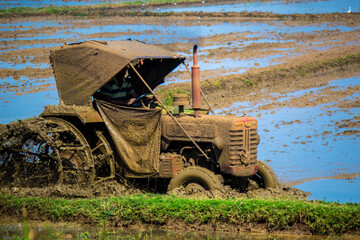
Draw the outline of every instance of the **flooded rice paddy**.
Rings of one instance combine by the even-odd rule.
[[[360,26],[358,22],[292,21],[222,19],[204,18],[200,15],[195,18],[139,18],[135,20],[130,18],[104,17],[86,19],[65,17],[40,17],[9,19],[0,19],[0,64],[0,123],[5,124],[15,120],[39,115],[46,105],[59,104],[56,86],[48,58],[50,49],[60,44],[94,39],[107,41],[112,40],[136,39],[152,44],[164,44],[166,48],[179,52],[189,58],[193,44],[200,44],[199,61],[202,72],[202,80],[219,78],[221,76],[240,74],[257,69],[284,64],[293,64],[303,57],[311,58],[315,52],[330,57],[339,51],[352,53],[359,50]],[[311,199],[346,202],[360,202],[360,151],[358,134],[346,135],[337,122],[352,119],[359,116],[359,107],[343,108],[328,96],[332,92],[350,91],[339,100],[344,101],[358,99],[359,95],[360,76],[356,75],[332,80],[318,86],[288,91],[268,92],[266,88],[262,89],[263,99],[252,100],[251,94],[245,100],[228,103],[232,106],[216,106],[216,113],[242,115],[244,111],[249,115],[258,117],[261,141],[259,147],[259,159],[268,161],[282,181],[306,191],[312,192]],[[331,0],[327,1],[291,1],[287,4],[279,1],[244,3],[229,5],[206,5],[201,7],[173,8],[160,11],[209,11],[216,12],[229,11],[271,11],[275,13],[293,13],[297,11],[313,13],[340,12],[348,11],[350,6],[353,12],[359,11],[359,2],[355,0],[344,1]],[[168,83],[180,83],[189,81],[186,69],[182,65],[166,79]],[[25,4],[45,4],[41,1],[14,1],[12,6],[2,0],[0,7],[10,7]],[[310,103],[320,96],[324,96],[328,101]],[[294,104],[295,99],[306,99],[305,104]],[[57,1],[48,2],[56,6]],[[71,1],[66,1],[67,5],[75,3]],[[102,1],[90,1],[88,3],[98,3]],[[360,130],[357,126],[354,131]]]
[[[327,88],[331,88],[334,92],[360,85],[360,76],[330,81],[328,85],[284,94],[278,94],[273,98],[259,102],[247,102],[235,103],[227,109],[217,110],[220,114],[233,113],[240,115],[243,111],[252,116],[256,116],[258,120],[258,130],[261,137],[258,153],[258,159],[268,160],[269,164],[274,168],[280,180],[287,182],[302,190],[312,192],[311,199],[346,202],[360,202],[359,177],[360,167],[359,162],[360,150],[359,146],[360,140],[357,136],[352,135],[348,136],[342,134],[344,130],[336,124],[343,119],[350,119],[359,116],[359,108],[345,109],[334,106],[334,102],[329,101],[315,106],[300,106],[292,107],[290,102],[295,98],[301,98],[311,93],[312,97],[321,96],[320,92]],[[359,99],[360,93],[355,91],[349,98]],[[342,174],[347,174],[336,179],[328,179],[332,176],[336,177]],[[359,126],[352,130],[360,130]]]
[[[332,0],[322,1],[314,0],[316,1],[308,0],[289,0],[283,1],[253,1],[222,5],[218,6],[206,5],[206,0],[202,5],[198,6],[186,7],[179,7],[160,9],[157,11],[164,12],[168,11],[181,12],[227,12],[243,12],[241,11],[254,12],[256,11],[261,12],[271,12],[281,14],[314,13],[312,14],[331,13],[358,12],[360,11],[360,5],[359,1],[355,0]]]
[[[29,7],[36,8],[43,7],[56,6],[54,7],[61,6],[77,6],[90,5],[106,3],[112,3],[131,2],[136,0],[87,0],[83,1],[71,0],[62,1],[64,0],[50,0],[46,1],[30,0],[14,0],[10,1],[4,0],[0,0],[0,9],[4,9],[16,7]]]
[[[345,0],[347,1],[339,0],[294,0],[252,1],[240,1],[230,4],[224,4],[220,2],[214,5],[213,2],[208,2],[205,0],[202,2],[189,7],[189,6],[184,7],[180,4],[178,4],[174,0],[173,7],[165,6],[151,8],[152,11],[161,12],[170,12],[168,11],[177,12],[240,12],[244,11],[251,12],[271,12],[281,14],[312,13],[314,14],[325,13],[333,13],[356,12],[360,12],[360,4],[358,0]],[[59,0],[40,1],[32,0],[18,0],[12,1],[0,0],[0,9],[4,9],[16,7],[33,7],[37,8],[41,7],[58,6],[78,6],[111,3],[132,2],[136,0],[88,0],[84,1],[68,0],[67,1]],[[142,0],[144,6],[149,0]],[[141,6],[138,10],[143,10],[148,9]]]

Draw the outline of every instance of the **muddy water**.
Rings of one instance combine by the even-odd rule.
[[[69,225],[64,224],[58,225],[54,225],[49,223],[45,224],[33,224],[22,223],[14,225],[4,225],[0,226],[0,238],[5,240],[16,239],[19,237],[23,239],[103,239],[111,239],[138,240],[142,239],[155,240],[167,239],[174,240],[202,239],[207,240],[214,239],[218,240],[237,239],[257,240],[274,239],[286,239],[284,240],[306,239],[310,240],[323,239],[321,236],[291,235],[264,234],[248,233],[235,233],[200,231],[167,231],[147,229],[127,229],[129,228],[110,230],[105,230],[99,227],[89,227]],[[351,238],[343,238],[347,240]]]

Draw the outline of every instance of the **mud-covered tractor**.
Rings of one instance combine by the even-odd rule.
[[[257,119],[246,116],[242,117],[211,115],[201,107],[200,73],[197,65],[196,48],[194,48],[194,63],[191,74],[192,78],[192,108],[183,110],[190,104],[186,94],[174,95],[173,108],[166,107],[153,91],[159,85],[163,83],[166,76],[185,61],[185,57],[170,51],[136,41],[89,41],[72,44],[66,44],[51,51],[50,60],[54,73],[60,101],[59,105],[46,106],[40,117],[7,125],[7,131],[13,133],[1,139],[0,174],[1,182],[11,184],[16,181],[25,185],[88,183],[121,177],[129,179],[160,179],[168,185],[167,190],[179,188],[198,188],[210,190],[219,189],[226,184],[243,189],[251,183],[263,188],[273,187],[277,186],[277,179],[272,169],[266,164],[257,160],[257,148],[260,140],[257,130]],[[141,96],[151,93],[155,98],[139,98],[136,105],[120,106],[96,98],[97,92],[115,76],[125,70],[136,93]]]

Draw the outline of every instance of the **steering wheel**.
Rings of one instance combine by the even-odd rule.
[[[147,93],[138,97],[131,105],[132,106],[137,107],[141,107],[150,108],[152,103],[153,104],[156,100],[156,98],[154,96]]]

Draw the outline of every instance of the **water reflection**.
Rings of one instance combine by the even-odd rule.
[[[65,224],[53,224],[49,223],[45,224],[29,224],[25,223],[13,225],[9,224],[0,226],[0,239],[8,240],[21,238],[22,239],[105,239],[110,239],[137,240],[143,239],[150,240],[160,240],[164,239],[175,240],[228,240],[236,239],[257,240],[264,240],[269,238],[290,240],[299,239],[309,239],[313,240],[318,239],[323,239],[319,236],[302,235],[297,236],[295,235],[289,236],[289,235],[252,233],[231,233],[227,232],[198,230],[194,231],[171,230],[163,231],[165,230],[139,229],[136,228],[132,229],[128,228],[116,229],[106,229],[98,227],[88,227]]]

